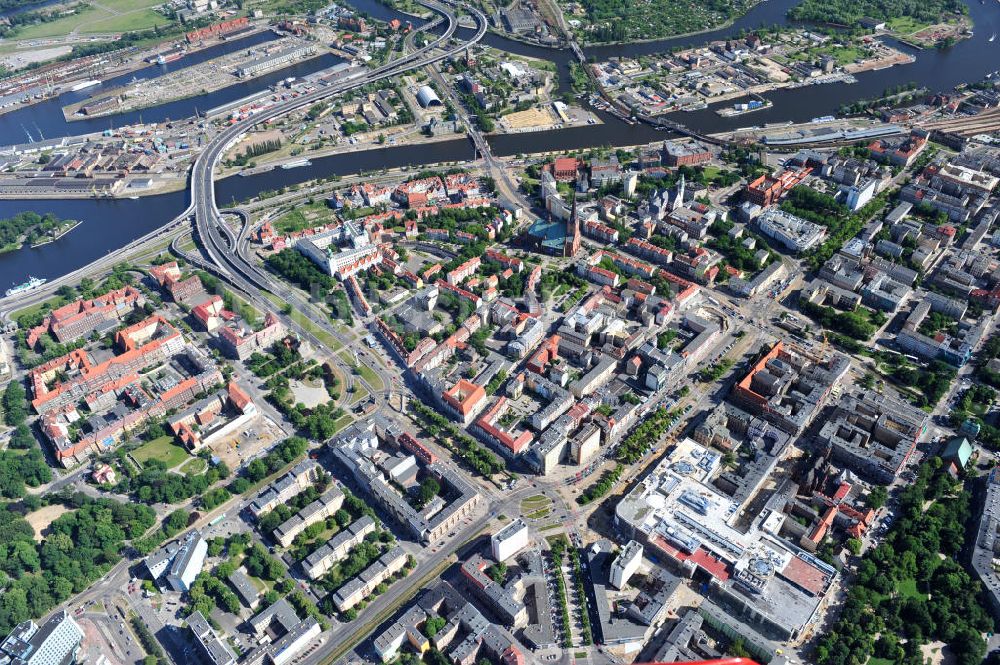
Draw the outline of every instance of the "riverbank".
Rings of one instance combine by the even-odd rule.
[[[263,45],[214,58],[167,73],[154,79],[137,80],[116,88],[103,90],[98,94],[62,107],[67,122],[137,111],[210,93],[241,83],[250,83],[278,69],[299,63],[308,66],[309,61],[328,55],[330,51],[314,43],[296,37],[283,37]],[[100,105],[107,99],[119,99],[118,103]]]
[[[142,48],[124,49],[120,52],[100,54],[60,65],[52,63],[36,70],[20,73],[0,84],[0,97],[5,93],[10,97],[21,94],[21,101],[8,103],[0,107],[0,116],[20,111],[29,112],[30,108],[47,102],[53,104],[69,100],[78,101],[85,96],[93,96],[94,91],[105,85],[119,87],[128,83],[130,77],[142,80],[153,80],[171,71],[171,67],[188,67],[230,52],[262,43],[261,35],[270,31],[265,26],[254,26],[234,40],[220,38],[185,46],[183,58],[161,65],[150,61],[172,43],[177,49],[181,35],[171,34]],[[74,90],[74,86],[96,80],[97,84]],[[80,43],[88,41],[81,38]]]
[[[855,100],[881,97],[886,89],[913,82],[932,91],[946,92],[959,83],[979,80],[996,68],[997,45],[987,41],[993,32],[1000,32],[1000,14],[991,2],[989,6],[970,3],[970,15],[976,26],[975,36],[947,49],[929,49],[918,52],[915,64],[859,73],[856,85],[834,84],[779,91],[765,95],[775,106],[752,115],[754,125],[805,121],[837,112],[837,107]],[[74,234],[71,241],[10,253],[0,258],[0,282],[14,283],[29,273],[52,279],[98,260],[155,228],[162,227],[190,204],[185,193],[176,192],[136,201],[118,199],[68,200],[0,200],[0,218],[28,209],[95,222],[101,233]],[[475,157],[475,149],[464,136],[420,145],[387,146],[322,157],[309,154],[313,167],[287,170],[278,169],[248,177],[231,177],[217,182],[216,193],[220,208],[263,192],[293,186],[304,179],[329,178],[348,173],[379,172],[384,168],[403,167],[417,170],[425,163],[466,164]],[[510,135],[492,135],[487,139],[498,157],[541,151],[559,154],[596,146],[626,146],[661,141],[672,135],[644,125],[629,126],[601,113],[605,125]],[[798,0],[767,0],[731,27],[733,33],[775,23],[787,25],[786,11]],[[705,134],[729,133],[749,123],[743,118],[722,119],[712,109],[673,116],[682,123]],[[34,112],[0,118],[0,136],[20,136],[37,121],[46,137],[65,135],[60,111],[58,124],[50,124]],[[570,52],[525,45],[489,33],[484,42],[493,47],[550,59],[563,73]],[[585,53],[603,61],[612,55],[634,58],[684,45],[676,41],[665,40],[614,49],[614,54],[591,48]],[[195,106],[204,109],[220,105],[217,92],[212,99],[194,100],[173,106],[167,105],[142,116],[148,122],[188,116]],[[363,5],[384,16],[389,12],[373,0],[351,0],[351,5]],[[115,128],[135,120],[131,116],[113,118]],[[105,130],[110,123],[95,123],[89,131]],[[245,96],[249,91],[233,92],[232,98]],[[731,36],[717,31],[714,38]]]
[[[61,227],[55,231],[48,237],[42,240],[36,241],[30,244],[30,248],[37,248],[56,241],[58,240],[82,224],[82,221],[69,220],[68,226]]]
[[[51,243],[64,236],[83,222],[75,219],[60,219],[50,213],[43,215],[31,212],[21,212],[11,217],[0,220],[0,234],[7,243],[0,248],[0,254],[12,253],[25,248],[37,248]]]
[[[186,190],[188,177],[185,171],[179,172],[129,178],[121,180],[117,188],[108,189],[102,180],[100,189],[94,184],[89,184],[85,179],[75,178],[45,178],[46,183],[39,183],[37,178],[14,178],[0,175],[0,201],[23,201],[26,195],[37,201],[81,201],[91,199],[114,200],[146,198]]]
[[[342,144],[327,146],[313,150],[303,150],[295,144],[287,144],[277,151],[254,157],[255,166],[249,168],[236,166],[221,168],[217,170],[219,180],[236,175],[247,177],[268,173],[280,168],[284,164],[304,159],[310,160],[384,149],[388,150],[447,142],[466,137],[466,132],[429,136],[409,133],[416,129],[412,125],[395,134],[383,132],[386,140],[380,143],[376,139],[361,141],[355,144]],[[408,140],[400,141],[400,137],[408,137]],[[394,143],[389,143],[389,139],[396,139]]]

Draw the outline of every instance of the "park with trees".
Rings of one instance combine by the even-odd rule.
[[[987,652],[983,634],[993,630],[993,621],[983,602],[981,586],[958,561],[966,541],[966,525],[973,516],[970,492],[946,472],[940,458],[935,457],[918,467],[916,481],[900,490],[898,497],[898,519],[882,543],[862,555],[854,585],[850,588],[840,616],[829,632],[820,639],[815,652],[815,662],[819,665],[848,665],[870,662],[870,658],[903,665],[923,665],[925,658],[920,646],[939,642],[946,644],[956,665],[979,665]]]

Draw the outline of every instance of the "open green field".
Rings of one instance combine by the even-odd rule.
[[[309,204],[298,205],[295,209],[285,213],[271,224],[278,233],[289,233],[313,227],[330,222],[333,218],[333,213],[323,200]]]
[[[183,463],[178,471],[186,475],[198,475],[205,472],[207,469],[207,462],[203,459],[199,457],[195,457]]]
[[[832,45],[834,46],[824,47],[818,50],[822,55],[826,55],[835,59],[838,65],[846,65],[860,60],[864,57],[864,53],[861,48],[853,46],[848,46]]]
[[[187,451],[173,442],[174,438],[168,434],[143,444],[131,454],[141,465],[151,459],[157,459],[163,461],[168,468],[174,468],[189,459]]]
[[[76,14],[45,23],[41,23],[18,30],[15,37],[20,40],[61,37],[76,33],[83,34],[111,33],[142,30],[171,23],[166,17],[150,9],[162,4],[162,0],[102,0]]]
[[[926,599],[926,594],[919,592],[916,581],[912,578],[897,582],[896,589],[899,602],[908,598]]]
[[[917,20],[916,18],[907,16],[902,16],[890,19],[886,22],[888,30],[901,35],[909,35],[919,31],[931,25],[926,22]]]

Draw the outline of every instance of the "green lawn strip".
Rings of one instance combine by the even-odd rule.
[[[305,329],[315,336],[326,346],[331,350],[335,352],[341,348],[341,344],[333,337],[333,335],[310,320],[304,317],[293,317],[295,321]]]
[[[353,355],[347,351],[343,351],[338,354],[341,359],[351,368],[357,372],[376,392],[384,389],[383,383],[378,375],[368,366],[364,362],[360,362],[356,365]]]
[[[353,417],[350,415],[345,415],[338,419],[334,423],[334,431],[338,432],[344,428],[352,422],[353,422]]]
[[[359,373],[365,381],[369,383],[373,390],[378,391],[382,390],[384,387],[382,380],[380,378],[370,367],[363,363],[361,363],[358,368]]]
[[[66,300],[60,296],[56,296],[49,299],[27,307],[13,311],[11,314],[11,319],[16,320],[20,317],[27,315],[34,315],[41,311],[47,304],[52,309],[59,307],[66,303]]]
[[[361,385],[357,385],[355,392],[351,394],[352,399],[350,403],[351,406],[355,406],[361,402],[368,397],[370,393]]]

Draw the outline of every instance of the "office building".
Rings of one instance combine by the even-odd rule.
[[[195,579],[202,570],[207,553],[207,542],[202,536],[199,531],[195,530],[190,533],[178,549],[172,560],[165,579],[167,586],[175,591],[185,592],[189,590]]]
[[[51,616],[40,625],[31,620],[18,624],[0,644],[0,662],[4,665],[70,665],[75,662],[84,634],[80,627],[66,611],[62,610]]]
[[[611,565],[610,572],[610,583],[617,589],[622,590],[628,582],[631,577],[639,568],[642,562],[643,550],[642,544],[634,540],[630,540],[622,549]]]
[[[491,537],[491,551],[493,558],[499,562],[506,561],[528,545],[528,526],[522,519],[518,518],[505,526]]]

